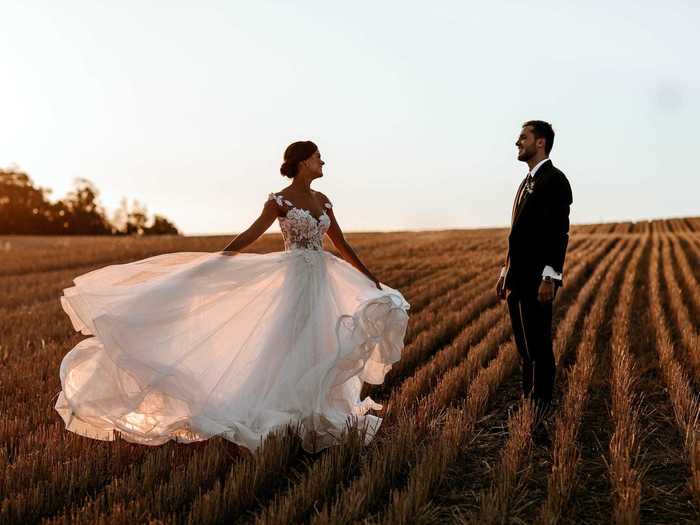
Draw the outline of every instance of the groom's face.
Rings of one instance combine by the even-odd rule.
[[[522,129],[518,139],[515,144],[518,149],[518,160],[526,162],[537,154],[537,140],[530,125],[522,128]]]

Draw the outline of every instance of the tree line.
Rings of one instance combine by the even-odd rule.
[[[60,200],[52,202],[48,198],[51,193],[50,189],[38,187],[27,173],[15,168],[0,169],[0,234],[51,235],[143,235],[181,234],[176,226],[163,215],[157,214],[149,217],[146,207],[134,200],[130,206],[125,198],[121,200],[121,204],[110,219],[98,200],[99,192],[94,183],[82,177],[75,180],[73,190]]]

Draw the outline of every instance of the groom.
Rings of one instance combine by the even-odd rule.
[[[554,132],[550,123],[535,120],[524,123],[516,144],[519,160],[528,164],[529,172],[519,187],[513,206],[508,254],[496,286],[499,298],[507,300],[516,346],[522,360],[522,384],[524,395],[533,399],[541,412],[547,412],[550,407],[555,376],[555,361],[552,344],[552,303],[558,289],[563,283],[563,267],[568,242],[569,216],[572,194],[567,177],[548,160],[554,139]]]

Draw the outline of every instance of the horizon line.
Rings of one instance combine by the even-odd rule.
[[[412,233],[431,232],[453,231],[458,230],[487,230],[506,229],[512,227],[509,225],[491,225],[489,226],[456,227],[408,229],[370,230],[347,230],[342,233],[347,234],[365,234],[388,233],[397,233],[408,232]],[[589,226],[607,224],[616,224],[629,223],[634,224],[657,221],[661,221],[683,219],[700,219],[700,215],[680,215],[676,216],[671,216],[633,219],[600,221],[592,222],[581,222],[571,223],[571,226]],[[206,233],[182,233],[181,236],[190,237],[215,236],[227,236],[240,234],[242,232],[225,232],[221,233],[211,232]],[[273,234],[281,234],[281,231],[266,232],[262,235]]]

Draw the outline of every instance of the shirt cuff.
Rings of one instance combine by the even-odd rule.
[[[547,265],[544,269],[542,275],[543,279],[545,277],[549,277],[553,279],[561,281],[562,279],[562,273],[558,272],[555,271],[551,266]]]
[[[506,268],[504,265],[501,269],[499,278],[503,278],[505,276],[506,272]]]

